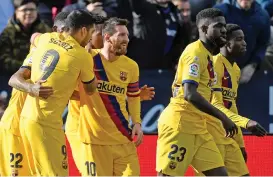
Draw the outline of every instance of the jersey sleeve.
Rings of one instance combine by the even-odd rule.
[[[23,62],[22,66],[20,67],[23,68],[31,69],[32,63],[32,57],[33,53],[36,49],[36,46],[35,48],[33,44],[32,46],[31,44],[29,53]]]
[[[238,126],[244,128],[246,128],[246,126],[249,120],[248,118],[241,116],[233,112],[224,106],[224,103],[222,93],[222,78],[224,74],[224,72],[223,63],[219,60],[214,60],[214,66],[215,76],[215,80],[214,78],[215,85],[213,89],[211,104],[223,112],[228,117]]]
[[[132,121],[134,124],[139,123],[141,123],[140,112],[141,107],[140,102],[140,97],[139,80],[139,69],[137,63],[136,65],[132,70],[132,74],[133,72],[130,82],[127,87],[127,97],[129,113],[131,117]]]
[[[82,57],[84,58],[81,58],[81,67],[80,78],[83,83],[87,84],[91,83],[95,80],[94,69],[94,64],[92,56],[89,53],[85,52],[87,53],[83,56]]]
[[[182,55],[182,57],[180,60],[183,62],[180,62],[182,69],[182,84],[189,83],[194,84],[197,86],[199,85],[200,77],[200,75],[204,67],[204,63],[202,62],[202,58],[199,56],[198,56],[191,54],[185,54],[187,55]]]

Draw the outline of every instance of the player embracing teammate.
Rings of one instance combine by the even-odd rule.
[[[129,40],[126,20],[114,18],[105,21],[84,11],[74,11],[69,14],[59,14],[58,32],[34,35],[32,39],[33,49],[21,68],[12,78],[10,83],[15,89],[8,110],[17,110],[16,114],[9,111],[1,123],[1,148],[0,153],[4,160],[0,162],[0,175],[11,175],[68,176],[67,156],[61,116],[65,106],[69,101],[68,131],[67,136],[72,148],[74,158],[81,173],[85,176],[140,176],[140,170],[136,147],[141,144],[143,137],[140,114],[140,100],[148,100],[154,96],[152,89],[139,89],[139,72],[138,65],[132,60],[125,56]],[[197,23],[200,39],[187,47],[180,58],[176,76],[172,86],[173,96],[170,103],[160,116],[158,129],[159,133],[157,149],[157,171],[159,175],[183,175],[190,164],[197,170],[199,175],[203,174],[209,176],[248,175],[248,171],[240,149],[243,136],[238,136],[234,140],[230,138],[237,134],[238,129],[236,125],[246,128],[259,136],[265,135],[265,130],[256,122],[238,115],[235,102],[238,85],[239,69],[234,61],[237,56],[244,53],[245,45],[243,33],[238,26],[227,25],[221,11],[212,8],[201,11],[197,16]],[[96,38],[102,49],[92,49],[90,42]],[[4,139],[9,143],[9,147],[21,147],[19,148],[2,148]],[[221,53],[215,57],[211,56],[221,48]],[[225,95],[229,90],[234,95]],[[131,129],[129,124],[130,118],[133,124]],[[14,160],[9,162],[9,157]]]

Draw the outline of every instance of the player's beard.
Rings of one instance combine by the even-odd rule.
[[[224,46],[225,46],[226,42],[227,41],[224,41],[219,37],[211,39],[211,41],[213,44],[214,45],[216,46],[214,47],[221,48]]]
[[[120,42],[114,41],[112,41],[111,51],[117,56],[125,55],[127,53],[127,49],[128,43],[124,41]]]

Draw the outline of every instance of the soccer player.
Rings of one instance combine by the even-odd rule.
[[[80,113],[79,131],[82,144],[82,148],[83,155],[81,165],[81,170],[83,176],[139,176],[140,172],[136,147],[141,144],[143,136],[141,128],[139,86],[139,72],[138,65],[131,59],[125,56],[129,40],[128,38],[127,21],[119,18],[111,18],[104,23],[103,34],[103,38],[104,44],[102,50],[96,50],[97,54],[94,57],[94,69],[96,77],[98,80],[98,91],[91,96],[84,94],[83,89],[80,85],[79,89],[81,106]],[[133,124],[133,129],[129,129],[129,114]],[[138,135],[135,142],[132,141],[136,134]],[[126,100],[127,98],[128,112],[126,108]]]
[[[73,159],[74,159],[76,165],[79,170],[81,169],[80,165],[82,162],[81,157],[78,153],[80,150],[82,142],[81,142],[79,137],[78,134],[78,129],[80,114],[80,100],[71,99],[69,102],[68,108],[68,112],[65,129],[66,135],[72,150]],[[92,40],[86,47],[86,48],[90,53],[92,56],[96,56],[96,52],[92,51],[92,47],[94,49],[99,49],[103,47],[102,31],[103,25],[103,24],[106,20],[105,18],[101,17],[102,18],[97,20],[95,26],[95,30],[92,36]],[[153,99],[153,98],[155,94],[154,89],[153,87],[149,87],[145,84],[144,86],[140,88],[140,97],[141,101],[149,100]]]
[[[218,55],[214,57],[215,70],[216,74],[216,79],[215,81],[217,85],[221,90],[217,89],[213,92],[212,103],[213,105],[221,110],[230,118],[235,122],[237,126],[244,128],[251,132],[255,135],[259,136],[263,136],[266,134],[266,130],[257,122],[241,116],[238,113],[236,102],[237,95],[238,83],[240,76],[240,69],[237,65],[235,59],[245,54],[246,46],[244,39],[244,33],[238,25],[232,24],[227,24],[227,36],[228,40],[226,45],[223,47]],[[234,138],[240,147],[246,161],[246,155],[242,133],[239,134]]]
[[[97,86],[93,71],[93,63],[91,57],[83,47],[90,41],[93,30],[94,20],[90,14],[84,11],[73,11],[67,18],[66,23],[67,29],[63,34],[57,33],[48,33],[40,35],[38,39],[34,38],[34,44],[37,48],[33,56],[31,72],[31,80],[34,82],[40,80],[46,80],[45,84],[54,87],[54,93],[46,99],[40,99],[34,98],[28,95],[23,109],[21,115],[20,130],[27,153],[31,151],[34,160],[35,170],[31,169],[33,174],[42,175],[58,175],[63,176],[68,175],[67,157],[64,134],[62,130],[62,120],[61,115],[77,84],[78,76],[83,83],[84,89],[89,95],[95,90]],[[28,155],[29,159],[32,157]]]
[[[237,110],[236,103],[237,92],[240,75],[240,70],[235,61],[235,59],[242,56],[246,51],[246,43],[244,40],[244,33],[238,25],[232,24],[227,24],[227,42],[225,46],[221,48],[220,53],[213,58],[214,63],[215,73],[215,85],[212,99],[211,103],[216,107],[222,111],[233,121],[238,125],[249,130],[258,136],[264,136],[267,132],[257,122],[241,116],[239,115]],[[207,128],[209,132],[213,137],[216,144],[222,155],[224,162],[226,168],[229,176],[249,176],[249,172],[240,149],[239,145],[231,138],[225,137],[225,133],[220,121],[212,117],[207,119]]]
[[[31,175],[24,148],[19,128],[20,116],[27,94],[26,92],[22,92],[13,88],[9,104],[2,117],[0,131],[1,140],[6,143],[0,145],[1,162],[0,163],[0,174],[3,176],[29,176]],[[15,76],[21,73],[25,73],[24,75],[30,75],[26,73],[30,72],[31,66],[32,54],[35,49],[32,45],[30,51],[18,72],[13,75],[10,80],[10,85],[16,84],[17,77]],[[29,94],[34,96],[49,97],[53,92],[52,88],[47,86],[43,86],[38,83],[36,83],[29,88]],[[53,31],[61,31],[64,25],[64,20],[62,24],[61,22],[62,16],[66,16],[70,13],[65,12],[61,12],[55,17],[54,22]]]
[[[211,88],[213,88],[214,72],[212,60],[212,54],[220,47],[224,46],[226,39],[225,19],[221,11],[213,8],[209,8],[199,12],[196,21],[199,31],[199,40],[188,45],[182,54],[180,58],[176,75],[172,86],[173,96],[170,103],[161,114],[158,123],[158,133],[157,150],[156,169],[159,175],[183,176],[185,172],[190,164],[197,170],[204,173],[207,176],[228,176],[220,153],[214,141],[212,136],[208,133],[206,125],[206,117],[211,115],[220,120],[225,128],[227,135],[231,137],[236,133],[237,129],[236,125],[223,113],[209,103],[211,96]]]

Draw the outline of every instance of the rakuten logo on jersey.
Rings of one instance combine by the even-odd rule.
[[[98,92],[111,93],[125,94],[125,88],[118,86],[114,84],[108,83],[110,82],[103,81],[99,81],[97,88],[100,91]]]
[[[233,90],[223,88],[222,91],[222,93],[223,97],[231,99],[235,99],[237,97],[236,92],[232,91]]]

